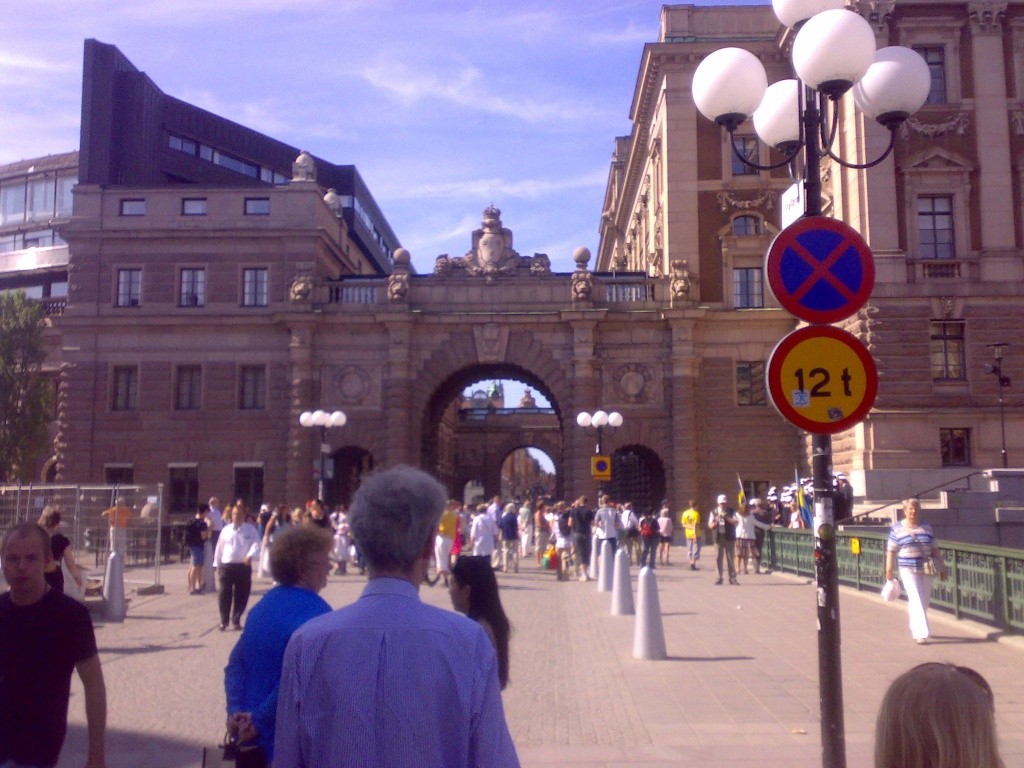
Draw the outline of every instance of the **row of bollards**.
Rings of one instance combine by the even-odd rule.
[[[599,563],[596,576],[598,592],[612,592],[611,615],[636,615],[632,658],[647,660],[662,660],[667,658],[667,654],[655,573],[653,569],[648,567],[641,568],[638,576],[637,605],[634,604],[630,578],[628,553],[620,549],[613,558],[611,542],[606,540],[602,543],[599,561],[596,555],[596,548],[592,549],[591,570],[592,578],[594,563]]]

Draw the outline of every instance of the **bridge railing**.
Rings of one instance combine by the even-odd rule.
[[[950,572],[948,581],[935,580],[931,600],[931,606],[951,613],[958,618],[968,618],[1007,631],[1024,633],[1024,550],[982,546],[951,542],[940,545]],[[840,583],[860,590],[880,591],[884,581],[887,533],[839,532],[837,536],[837,555]],[[765,534],[763,561],[775,569],[811,578],[815,577],[813,534],[809,531],[774,528]]]

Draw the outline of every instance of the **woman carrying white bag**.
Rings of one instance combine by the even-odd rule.
[[[927,612],[935,575],[939,575],[944,582],[948,577],[948,570],[931,526],[920,522],[920,502],[916,499],[909,499],[904,502],[904,519],[892,526],[888,538],[885,575],[887,582],[892,582],[897,566],[903,590],[907,595],[909,622],[913,639],[920,645],[926,644],[930,635]]]

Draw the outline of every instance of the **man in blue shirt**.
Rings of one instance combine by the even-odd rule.
[[[409,467],[398,467],[367,476],[353,498],[349,516],[352,533],[369,566],[369,582],[356,603],[310,621],[295,631],[286,650],[279,691],[274,768],[312,768],[316,766],[426,766],[518,768],[519,762],[505,719],[498,680],[496,655],[491,641],[480,625],[464,616],[424,604],[417,595],[433,553],[434,534],[448,494],[429,474]]]

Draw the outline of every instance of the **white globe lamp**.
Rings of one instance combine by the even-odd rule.
[[[927,99],[931,84],[931,76],[927,64],[921,55],[909,48],[901,46],[891,46],[877,50],[872,64],[862,78],[853,88],[853,96],[856,104],[860,110],[886,127],[896,127],[924,105]]]
[[[863,77],[872,63],[876,47],[874,33],[869,23],[857,13],[842,8],[822,12],[807,20],[798,32],[793,45],[792,60],[796,73],[803,82],[833,99],[837,99]]]
[[[717,50],[705,57],[693,74],[692,93],[697,109],[706,117],[732,131],[757,109],[767,87],[767,75],[759,59],[752,53],[743,49],[731,47]]]
[[[799,101],[799,82],[794,79],[787,79],[774,83],[768,87],[760,105],[753,115],[753,123],[757,134],[764,143],[785,153],[792,151],[800,140]]]

